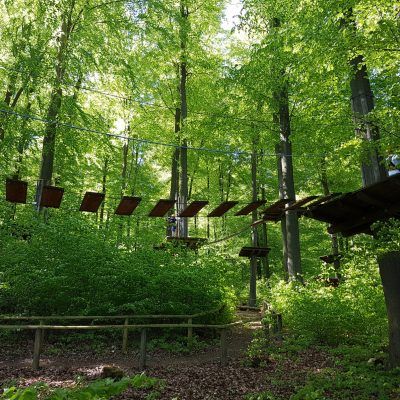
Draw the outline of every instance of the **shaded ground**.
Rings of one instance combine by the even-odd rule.
[[[172,354],[164,350],[149,351],[147,375],[163,379],[166,383],[161,395],[160,399],[189,399],[198,400],[211,399],[215,400],[234,399],[243,399],[248,393],[256,393],[267,389],[287,398],[295,391],[296,387],[304,384],[309,373],[315,373],[329,365],[330,360],[325,354],[311,350],[300,353],[295,358],[282,356],[279,360],[265,359],[256,367],[251,367],[245,353],[254,331],[260,328],[259,322],[252,322],[243,327],[237,327],[229,334],[229,366],[222,367],[219,362],[219,346],[215,343],[204,349],[196,350],[188,354]],[[98,378],[104,365],[114,365],[120,367],[129,375],[138,374],[138,350],[132,349],[125,355],[121,354],[119,342],[103,348],[99,347],[94,350],[92,345],[83,341],[79,347],[65,345],[65,349],[57,347],[45,346],[40,371],[32,371],[31,362],[33,343],[30,339],[16,346],[4,344],[0,349],[0,385],[16,384],[25,386],[38,382],[44,382],[53,387],[73,386],[79,381]],[[118,398],[125,399],[145,399],[147,393],[130,389]],[[240,318],[249,320],[259,316],[254,313],[240,312]]]

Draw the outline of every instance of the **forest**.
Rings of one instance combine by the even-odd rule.
[[[400,3],[392,0],[0,0],[0,400],[183,399],[305,400],[350,399],[400,400]]]

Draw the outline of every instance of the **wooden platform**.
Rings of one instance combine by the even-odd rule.
[[[329,233],[340,233],[345,237],[361,233],[372,234],[371,225],[378,221],[385,221],[391,218],[400,218],[400,175],[394,175],[382,181],[359,190],[341,195],[334,198],[321,204],[315,205],[311,204],[306,211],[305,215],[311,218],[331,224],[328,229]]]
[[[239,256],[244,257],[266,257],[271,249],[267,247],[243,247],[240,251]]]

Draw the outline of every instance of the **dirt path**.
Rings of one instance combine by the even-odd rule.
[[[146,373],[147,375],[165,380],[166,384],[159,399],[198,400],[234,400],[244,399],[245,395],[262,391],[271,388],[270,379],[281,374],[285,377],[293,373],[292,382],[302,381],[307,372],[307,368],[300,373],[297,365],[288,360],[270,361],[256,368],[251,367],[244,363],[246,350],[253,336],[253,332],[261,327],[259,314],[252,312],[238,312],[239,318],[248,322],[243,326],[235,327],[228,336],[228,352],[229,362],[227,366],[222,367],[219,361],[220,349],[218,343],[201,350],[196,350],[188,354],[174,354],[163,350],[149,351]],[[41,368],[37,371],[32,371],[31,366],[33,342],[28,341],[19,345],[8,346],[4,338],[0,351],[0,386],[19,385],[26,386],[39,382],[44,382],[53,387],[67,387],[76,385],[78,381],[99,378],[104,365],[114,365],[122,369],[130,376],[138,373],[138,350],[132,349],[125,355],[121,353],[119,342],[100,351],[93,351],[93,342],[88,341],[87,347],[83,341],[80,350],[76,350],[76,345],[63,348],[61,353],[53,354],[50,346],[44,348],[44,353],[41,359]],[[317,354],[305,355],[306,361],[299,359],[302,364],[310,364],[310,368],[324,363],[324,356]],[[147,394],[128,390],[119,399],[145,399]],[[277,392],[290,393],[290,385],[283,388],[276,388]]]

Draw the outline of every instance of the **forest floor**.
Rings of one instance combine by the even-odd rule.
[[[220,348],[216,340],[210,342],[208,346],[202,348],[198,347],[187,354],[177,353],[171,350],[149,349],[146,372],[148,376],[163,379],[165,384],[159,399],[204,400],[244,399],[252,393],[257,393],[268,390],[280,398],[288,398],[300,387],[304,385],[309,374],[317,374],[320,370],[332,366],[332,358],[320,350],[308,349],[292,354],[281,354],[278,359],[270,358],[251,360],[246,352],[255,332],[261,330],[260,315],[253,312],[239,312],[239,318],[249,321],[243,326],[239,326],[232,330],[228,338],[228,350],[229,362],[227,366],[221,366],[219,360]],[[120,341],[114,343],[98,343],[94,334],[90,334],[85,340],[81,334],[78,339],[67,341],[69,335],[55,337],[64,341],[57,344],[52,336],[44,346],[40,370],[32,371],[31,366],[33,343],[32,337],[21,342],[9,342],[3,337],[0,353],[0,387],[9,387],[10,385],[27,386],[40,382],[45,383],[51,387],[73,387],[80,383],[100,378],[104,365],[113,365],[122,369],[129,376],[139,373],[138,365],[138,350],[132,346],[126,355],[120,352]],[[149,392],[145,390],[127,389],[118,399],[145,399]]]

